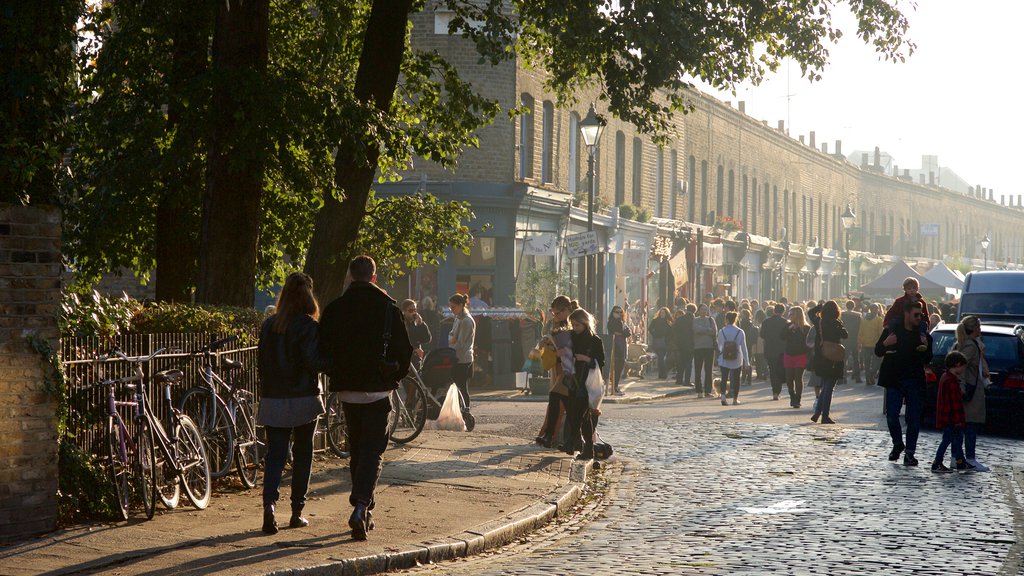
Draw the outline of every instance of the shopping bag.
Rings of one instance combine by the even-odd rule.
[[[590,370],[585,384],[588,396],[590,409],[598,410],[602,402],[604,394],[604,381],[599,367],[595,367]]]
[[[522,372],[537,376],[541,376],[545,373],[540,359],[533,356],[532,351],[531,354],[524,362],[521,372]],[[538,355],[539,357],[539,350]]]
[[[552,370],[555,366],[557,361],[557,354],[551,345],[546,345],[541,348],[541,364],[544,372]]]
[[[465,421],[462,414],[459,390],[453,382],[449,388],[437,419],[437,429],[441,430],[462,431],[466,431]]]

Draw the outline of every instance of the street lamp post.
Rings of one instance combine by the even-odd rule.
[[[593,231],[593,217],[596,188],[595,187],[595,154],[604,126],[604,122],[596,113],[592,104],[586,116],[579,124],[584,143],[588,149],[588,178],[587,231]],[[586,255],[585,261],[584,288],[586,292],[585,305],[589,312],[596,313],[595,307],[596,297],[596,274],[595,255]]]
[[[850,233],[852,228],[856,222],[856,216],[852,208],[851,204],[848,203],[844,212],[840,217],[840,219],[845,231],[845,248],[847,260],[846,289],[847,296],[850,292],[852,287],[852,258],[850,252]]]
[[[987,270],[987,252],[990,245],[990,239],[987,233],[979,242],[983,252],[984,258],[984,270]]]

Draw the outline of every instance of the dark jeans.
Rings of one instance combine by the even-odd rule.
[[[977,425],[977,424],[968,421],[965,425],[963,432],[964,448],[964,455],[966,459],[973,460],[976,458]]]
[[[473,372],[473,363],[457,363],[452,368],[451,374],[454,382],[459,390],[462,397],[464,411],[470,409],[470,396],[468,386],[470,380]]]
[[[557,426],[558,420],[562,410],[564,409],[567,415],[569,410],[568,401],[568,397],[554,392],[550,392],[546,413],[546,417],[543,438],[548,445],[552,445]]]
[[[963,429],[950,425],[944,428],[942,439],[937,450],[934,462],[941,462],[944,460],[946,451],[948,447],[952,446],[952,455],[955,461],[960,461],[964,459],[963,442]]]
[[[658,379],[667,379],[668,347],[658,346],[651,349],[656,355],[657,361]]]
[[[714,358],[714,349],[694,349],[694,378],[697,394],[703,393],[708,395],[712,394],[712,369]]]
[[[894,446],[904,446],[907,454],[912,456],[915,454],[920,428],[923,405],[922,398],[922,384],[915,381],[902,381],[897,384],[886,389],[886,416],[888,427]],[[906,440],[904,444],[899,414],[904,402],[906,406],[905,418],[906,422]]]
[[[864,347],[860,349],[861,353],[862,365],[864,373],[864,379],[868,385],[875,385],[880,360],[874,353],[874,349],[872,348]]]
[[[263,497],[263,506],[276,504],[280,495],[279,491],[284,467],[287,459],[289,440],[292,440],[292,451],[291,507],[296,514],[303,509],[310,481],[313,452],[313,438],[316,427],[316,420],[309,423],[292,428],[285,428],[266,426],[267,452],[265,458]]]
[[[791,406],[796,407],[800,405],[802,397],[803,385],[803,378],[804,368],[786,368],[787,380],[787,385],[788,391],[791,401]]]
[[[593,438],[599,417],[590,410],[588,397],[584,396],[569,397],[569,407],[567,414],[566,427],[567,431],[564,451],[571,452],[581,449],[584,454],[593,455]]]
[[[735,401],[737,399],[740,387],[740,381],[743,368],[729,369],[731,368],[721,367],[721,387],[720,394],[723,396],[731,396]]]
[[[773,396],[777,396],[781,394],[783,384],[786,376],[783,361],[783,353],[771,354],[766,355],[766,359],[768,366],[769,375]]]
[[[627,350],[626,345],[620,345],[614,344],[611,351],[612,355],[609,366],[609,379],[613,389],[618,392],[626,366]]]
[[[352,492],[349,499],[351,505],[362,504],[372,510],[374,506],[374,491],[382,469],[382,457],[388,443],[388,417],[391,410],[390,397],[367,404],[343,403],[342,408],[346,419],[350,456],[350,469],[352,480]]]
[[[767,375],[766,361],[764,353],[758,353],[754,354],[754,364],[756,371],[758,379],[766,379]]]
[[[820,416],[824,419],[828,419],[830,414],[831,404],[835,387],[838,379],[832,378],[821,378],[821,391],[816,400],[814,410],[814,414]],[[915,440],[916,443],[916,435]]]
[[[857,381],[861,380],[862,359],[860,354],[861,350],[854,340],[851,344],[844,343],[847,347],[847,361],[846,365],[851,369],[853,380]]]
[[[677,369],[676,384],[682,386],[689,386],[691,383],[693,368],[694,353],[692,349],[677,349]]]

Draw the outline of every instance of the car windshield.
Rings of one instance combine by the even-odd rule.
[[[982,338],[986,348],[985,355],[991,371],[996,372],[1004,372],[1016,368],[1021,365],[1021,359],[1024,355],[1024,347],[1019,337],[1013,335],[984,333]],[[935,358],[943,358],[952,348],[956,341],[955,333],[947,331],[933,332],[933,350]]]
[[[960,305],[960,312],[961,316],[969,314],[984,316],[1009,316],[1024,317],[1024,294],[980,293],[964,294]]]

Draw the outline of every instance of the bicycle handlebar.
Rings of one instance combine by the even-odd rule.
[[[104,362],[108,360],[113,356],[130,363],[142,363],[150,361],[158,355],[169,350],[173,352],[176,349],[161,348],[156,350],[148,356],[130,357],[126,355],[117,347],[113,347],[107,354],[99,356],[93,361],[98,362]]]
[[[230,343],[237,341],[238,337],[236,335],[232,335],[222,339],[214,341],[209,344],[208,349],[212,351],[217,350],[221,348]]]

